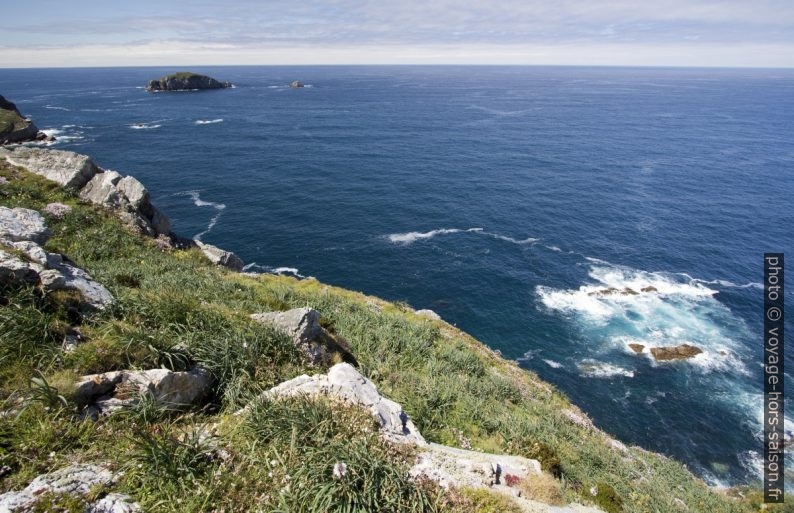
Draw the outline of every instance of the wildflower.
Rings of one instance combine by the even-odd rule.
[[[336,479],[340,479],[345,477],[347,473],[347,467],[346,463],[342,462],[336,462],[333,467],[333,477]]]
[[[594,486],[590,488],[590,493],[592,496],[596,496],[598,492],[597,488],[598,487]]]

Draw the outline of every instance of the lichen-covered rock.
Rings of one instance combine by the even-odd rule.
[[[85,271],[62,259],[60,263],[53,263],[54,258],[50,258],[50,268],[39,273],[40,280],[44,289],[48,291],[59,290],[73,290],[79,292],[86,306],[98,310],[103,310],[115,302],[112,295],[104,286],[97,282]]]
[[[356,362],[351,350],[345,341],[328,333],[320,324],[320,313],[310,308],[299,308],[281,312],[269,312],[250,315],[252,319],[260,323],[272,325],[278,330],[290,337],[312,365],[328,365],[336,355],[345,361],[355,364]]]
[[[119,493],[110,493],[98,501],[90,505],[86,513],[140,513],[142,510],[139,504],[133,501],[128,495]]]
[[[211,374],[205,369],[197,366],[189,371],[172,371],[165,369],[155,369],[140,371],[126,370],[83,376],[76,385],[74,394],[75,402],[84,407],[88,407],[87,414],[94,417],[107,414],[138,402],[143,394],[149,394],[157,403],[166,408],[178,410],[196,404],[209,393],[212,382]]]
[[[416,462],[410,470],[412,477],[423,477],[433,481],[446,488],[450,487],[469,488],[488,488],[496,486],[507,486],[505,482],[505,476],[509,475],[522,479],[541,474],[541,468],[538,461],[517,456],[498,455],[454,448],[433,443],[421,448]]]
[[[171,228],[169,219],[151,204],[149,193],[137,179],[129,176],[125,177],[114,171],[100,171],[82,189],[79,195],[83,199],[116,211],[122,218],[126,222],[145,234],[155,237],[161,234],[169,234]]]
[[[320,396],[327,397],[364,408],[370,412],[380,424],[381,434],[390,441],[400,443],[427,444],[422,436],[399,404],[381,395],[373,383],[362,375],[349,363],[340,363],[330,368],[327,374],[310,376],[303,375],[282,383],[264,393],[261,397],[268,399],[283,397],[307,396],[314,397]]]
[[[43,268],[34,263],[26,262],[12,254],[0,249],[0,286],[5,285],[36,285],[39,280],[39,272]]]
[[[17,241],[31,241],[41,245],[45,244],[52,234],[47,227],[44,218],[37,211],[18,207],[14,208],[0,207],[0,239],[16,242]]]
[[[54,150],[41,148],[17,147],[12,149],[0,149],[0,159],[4,156],[9,163],[23,167],[34,173],[56,182],[65,187],[76,188],[82,188],[100,170],[89,157],[69,151]]]
[[[196,245],[213,264],[229,268],[235,271],[241,271],[244,266],[244,262],[232,252],[226,251],[213,245],[196,240],[194,241]]]
[[[98,486],[109,486],[114,480],[114,474],[102,466],[86,464],[75,464],[57,470],[48,474],[37,476],[24,490],[17,492],[10,492],[0,495],[0,512],[14,512],[26,510],[36,502],[38,496],[45,493],[50,493],[59,495],[64,494],[79,496],[88,494],[94,488]]]

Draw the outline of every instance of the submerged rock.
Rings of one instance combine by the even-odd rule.
[[[181,410],[196,404],[209,393],[212,382],[211,374],[204,368],[198,366],[188,371],[182,372],[163,369],[155,369],[139,371],[124,370],[84,376],[76,384],[74,394],[75,401],[82,407],[87,407],[86,414],[95,418],[101,415],[106,415],[127,406],[137,403],[144,394],[149,394],[160,405],[168,409]]]
[[[400,443],[410,443],[422,445],[427,443],[399,404],[381,395],[373,383],[362,375],[349,363],[340,363],[330,368],[327,374],[310,376],[303,375],[282,383],[264,393],[263,398],[291,397],[304,395],[313,397],[320,396],[333,398],[368,410],[379,422],[382,435],[389,441]]]
[[[651,355],[657,360],[662,361],[687,359],[702,353],[702,349],[688,344],[680,344],[682,345],[667,347],[654,347],[650,349]]]
[[[244,263],[237,255],[232,252],[227,251],[210,244],[207,244],[197,240],[194,241],[196,245],[213,264],[225,267],[239,272],[243,269]]]
[[[229,88],[234,86],[229,82],[222,82],[208,76],[190,72],[179,72],[149,81],[146,90],[150,92],[161,91],[186,91]]]
[[[40,244],[45,244],[52,234],[47,227],[44,219],[38,211],[18,207],[13,209],[5,207],[0,207],[0,239],[14,242],[23,241],[30,241]]]
[[[252,319],[260,323],[272,325],[278,330],[290,337],[312,365],[326,365],[332,362],[335,355],[348,362],[355,364],[356,362],[351,350],[346,341],[327,332],[320,324],[320,313],[310,308],[299,308],[281,312],[270,312],[250,315]]]

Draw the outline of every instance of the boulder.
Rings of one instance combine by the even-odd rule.
[[[442,320],[440,315],[435,312],[435,311],[428,309],[423,309],[415,311],[416,314],[427,318],[431,320],[435,320],[439,321]]]
[[[45,493],[50,493],[59,495],[64,494],[79,496],[85,496],[97,486],[107,486],[113,483],[114,479],[113,473],[99,465],[81,464],[73,464],[50,473],[38,476],[24,489],[18,492],[10,492],[0,495],[0,512],[10,512],[25,511],[35,504],[38,496]]]
[[[83,199],[115,211],[119,214],[123,220],[144,234],[155,237],[161,234],[169,235],[171,227],[169,219],[151,204],[149,193],[138,180],[130,176],[124,177],[116,171],[99,171],[82,189],[78,195]]]
[[[34,263],[26,262],[14,255],[0,249],[0,288],[4,285],[28,285],[32,286],[37,284],[39,280],[39,271],[44,269]]]
[[[700,348],[687,344],[680,344],[682,345],[667,347],[656,347],[650,348],[650,352],[655,359],[659,361],[679,360],[691,358],[703,352]]]
[[[44,218],[37,211],[18,207],[14,208],[0,207],[0,239],[2,239],[14,242],[19,241],[31,241],[41,245],[45,244],[52,234],[46,225]]]
[[[244,266],[244,262],[232,252],[223,250],[213,245],[204,243],[200,241],[194,241],[196,245],[213,264],[223,266],[238,272],[242,270]]]
[[[165,76],[158,79],[150,80],[146,88],[148,92],[165,91],[186,91],[229,88],[234,86],[229,82],[222,82],[208,76],[189,72],[181,72]]]
[[[36,140],[43,135],[47,136],[41,133],[33,122],[21,115],[15,104],[7,100],[0,94],[0,145],[5,144],[18,143]]]
[[[82,188],[100,170],[89,157],[69,151],[54,150],[41,148],[21,147],[10,149],[0,149],[0,158],[4,157],[11,164],[23,167],[31,172],[70,188]]]
[[[210,392],[212,381],[210,373],[204,368],[197,366],[189,371],[172,371],[165,369],[154,369],[139,371],[126,370],[83,376],[76,384],[74,394],[75,401],[82,407],[87,407],[86,413],[93,418],[111,413],[125,407],[137,403],[143,394],[148,394],[160,405],[169,409],[182,410],[198,403]]]
[[[381,395],[373,383],[362,375],[349,363],[340,363],[330,368],[327,374],[310,376],[303,375],[282,383],[264,393],[261,397],[265,399],[273,399],[283,397],[308,396],[312,397],[323,396],[361,407],[369,411],[379,423],[381,433],[387,440],[397,443],[408,443],[425,446],[425,440],[399,404]]]
[[[518,456],[500,455],[461,449],[431,443],[421,448],[416,462],[409,471],[414,478],[422,477],[435,482],[445,488],[494,488],[507,487],[505,476],[510,475],[522,480],[542,473],[539,461]]]
[[[355,364],[356,362],[351,350],[346,341],[327,332],[320,324],[320,313],[310,308],[300,308],[282,312],[269,312],[250,315],[252,319],[260,323],[272,325],[279,331],[290,337],[298,348],[312,365],[326,365],[331,363],[335,354],[346,361]]]

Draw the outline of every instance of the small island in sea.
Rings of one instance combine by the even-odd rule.
[[[148,92],[167,91],[189,91],[211,89],[220,89],[233,87],[232,82],[224,82],[208,76],[190,72],[178,72],[158,79],[150,80],[146,88]]]

